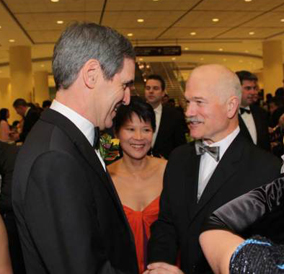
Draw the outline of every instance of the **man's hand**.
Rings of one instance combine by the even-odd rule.
[[[176,266],[172,265],[162,262],[158,262],[156,263],[148,264],[147,269],[143,274],[185,274]]]

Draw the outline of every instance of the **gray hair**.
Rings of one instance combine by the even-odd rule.
[[[121,71],[123,67],[123,62],[125,58],[135,59],[135,52],[129,40],[114,30],[108,27],[98,25],[94,23],[80,23],[76,22],[66,28],[55,45],[54,49],[52,65],[55,83],[57,90],[61,88],[66,89],[71,86],[76,79],[80,70],[87,61],[91,59],[95,59],[99,61],[101,67],[106,80],[111,80],[115,74]]]

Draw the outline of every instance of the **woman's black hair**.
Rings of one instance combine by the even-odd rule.
[[[122,105],[118,108],[116,116],[114,119],[114,129],[116,133],[118,133],[120,129],[126,122],[132,118],[132,114],[135,113],[139,118],[139,119],[144,121],[145,122],[150,122],[153,131],[155,131],[156,127],[155,114],[153,109],[151,105],[147,103],[141,98],[137,96],[133,96],[132,95],[131,100],[129,105]]]
[[[7,108],[4,108],[0,109],[0,121],[3,120],[7,121],[7,114],[9,110]]]

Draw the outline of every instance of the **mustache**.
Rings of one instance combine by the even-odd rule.
[[[191,122],[204,122],[204,120],[202,119],[197,118],[199,117],[192,116],[190,117],[188,117],[188,121]]]

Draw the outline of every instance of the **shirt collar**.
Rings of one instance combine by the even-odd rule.
[[[32,108],[28,107],[25,112],[24,117],[26,117],[28,112],[28,111]]]
[[[94,125],[88,120],[70,108],[61,103],[54,99],[50,108],[60,113],[67,118],[76,125],[76,126],[84,135],[92,146],[93,146],[94,138]]]
[[[162,111],[162,104],[161,103],[153,110],[157,113],[161,113]]]
[[[219,157],[220,155],[220,160],[230,145],[239,133],[240,131],[239,125],[236,129],[223,139],[217,142],[213,143],[208,146],[212,147],[215,146],[219,146],[220,150],[219,150],[220,152]]]

